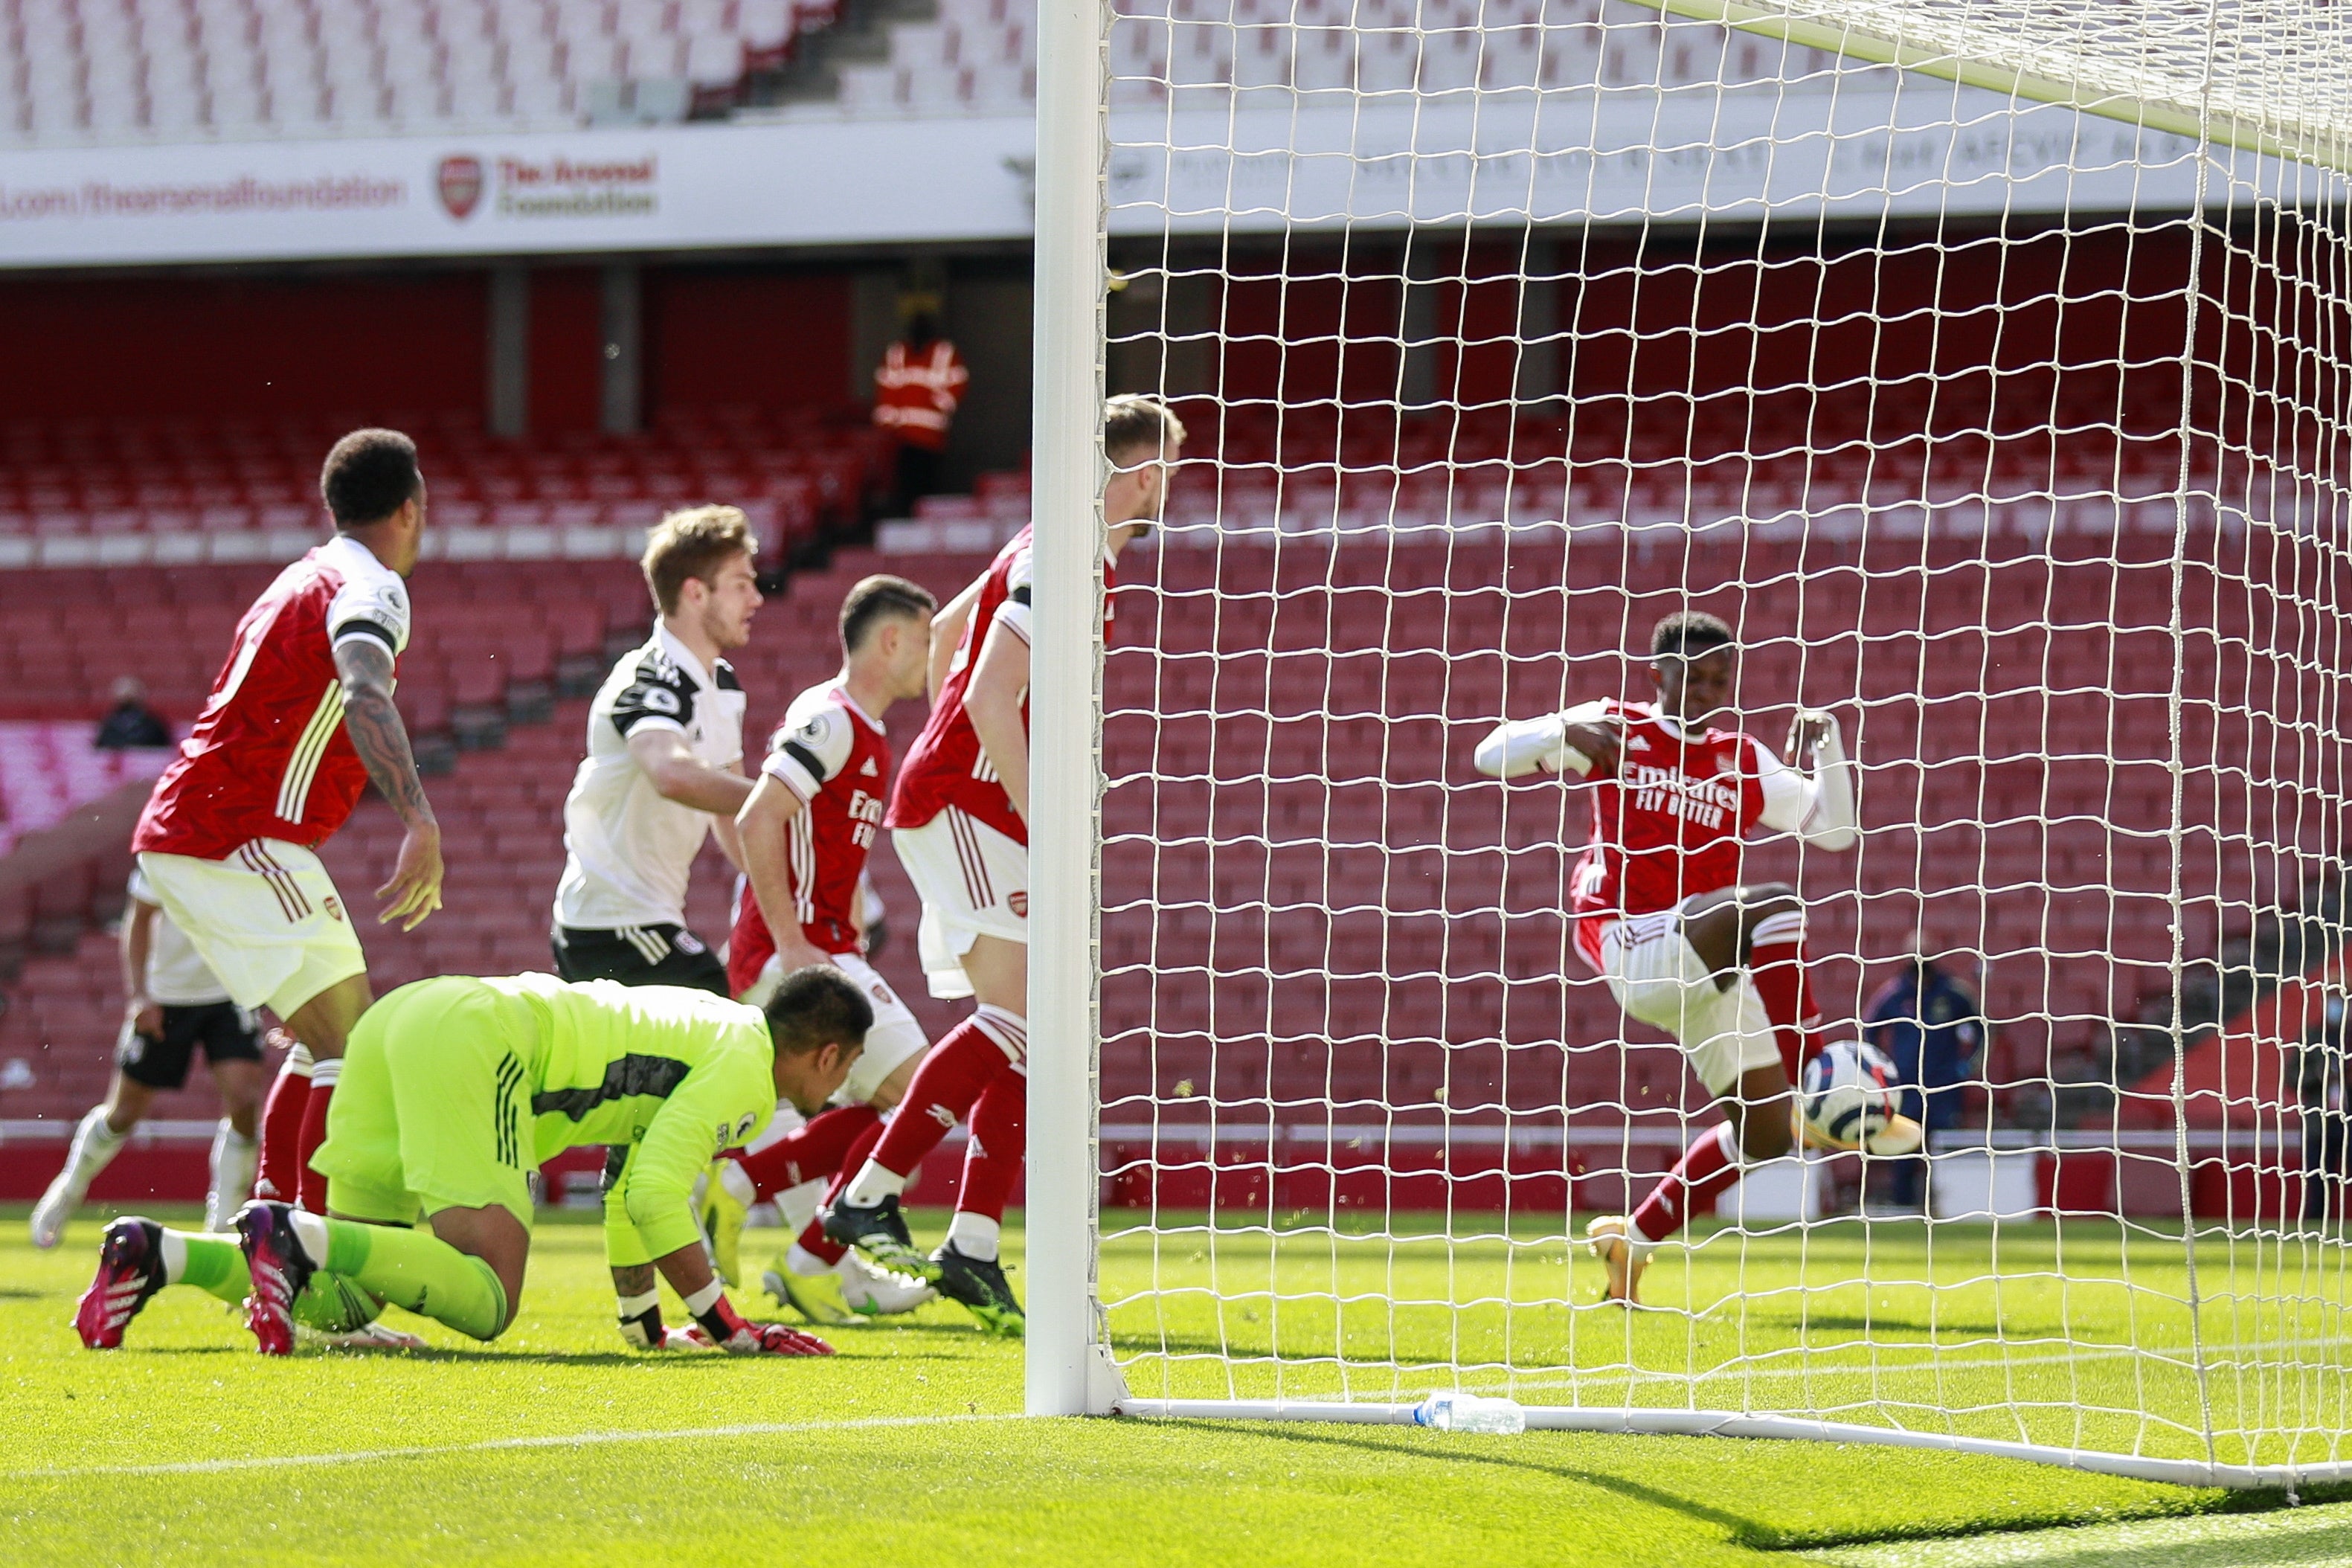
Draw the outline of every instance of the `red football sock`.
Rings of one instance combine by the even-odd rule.
[[[971,1213],[1000,1222],[1025,1156],[1026,1077],[1007,1064],[995,1081],[982,1094],[971,1111],[971,1137],[956,1207],[959,1213]]]
[[[797,1246],[827,1264],[837,1264],[848,1250],[826,1236],[817,1221],[812,1220],[797,1238]]]
[[[878,1128],[881,1115],[867,1105],[829,1108],[766,1148],[737,1157],[761,1201],[806,1182],[836,1176],[844,1168],[848,1152],[869,1130]]]
[[[861,1170],[883,1136],[887,1125],[878,1115],[864,1130],[845,1152],[824,1200],[827,1206],[835,1202],[857,1172]],[[798,1244],[809,1253],[829,1263],[837,1263],[848,1250],[824,1235],[820,1220],[812,1220],[798,1237]]]
[[[1820,1050],[1820,1014],[1811,995],[1803,954],[1804,918],[1801,911],[1767,918],[1757,925],[1751,942],[1748,969],[1773,1026],[1790,1083],[1798,1083],[1803,1064]]]
[[[1740,1175],[1731,1127],[1727,1121],[1703,1132],[1689,1144],[1681,1159],[1631,1215],[1631,1227],[1641,1239],[1654,1243],[1666,1239],[1685,1226],[1691,1210],[1728,1188]]]
[[[341,1058],[318,1060],[314,1065],[310,1089],[303,1109],[297,1150],[299,1155],[299,1206],[311,1213],[321,1215],[327,1213],[327,1180],[311,1167],[310,1160],[325,1139],[328,1112],[341,1065]]]
[[[298,1044],[291,1048],[266,1099],[260,1131],[260,1147],[255,1190],[259,1198],[292,1202],[299,1194],[302,1153],[299,1146],[304,1110],[311,1086],[312,1060],[307,1048]]]
[[[896,1176],[910,1176],[951,1128],[966,1118],[975,1102],[1016,1056],[1003,1041],[1015,1037],[1025,1054],[1025,1033],[1016,1016],[985,1006],[954,1028],[924,1058],[874,1152],[874,1161]]]

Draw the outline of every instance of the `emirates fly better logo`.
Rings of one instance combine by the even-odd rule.
[[[463,222],[478,208],[484,190],[484,166],[480,159],[470,155],[453,155],[442,159],[437,166],[436,187],[440,201],[452,218]]]

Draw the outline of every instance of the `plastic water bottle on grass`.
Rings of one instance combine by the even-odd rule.
[[[1457,1391],[1438,1391],[1413,1408],[1412,1418],[1414,1425],[1443,1430],[1476,1433],[1519,1434],[1527,1429],[1526,1411],[1514,1400],[1474,1395]]]

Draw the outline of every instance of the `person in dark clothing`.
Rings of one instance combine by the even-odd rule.
[[[1957,1126],[1964,1108],[1963,1086],[1978,1079],[1989,1030],[1977,998],[1965,984],[1941,968],[1914,931],[1906,963],[1874,994],[1864,1014],[1867,1039],[1894,1062],[1900,1074],[1902,1111],[1923,1124],[1929,1134]],[[1916,1157],[1890,1162],[1888,1196],[1896,1206],[1916,1209],[1923,1205],[1927,1159]]]
[[[2352,1114],[2352,1104],[2347,1104],[2343,1000],[2332,997],[2326,1003],[2324,1026],[2303,1047],[2300,1079],[2305,1173],[2303,1218],[2324,1225],[2333,1219],[2340,1224],[2345,1214],[2348,1146],[2347,1114]]]
[[[124,676],[115,681],[111,690],[114,705],[100,721],[94,744],[100,749],[166,748],[174,742],[169,724],[144,703],[144,687],[135,677]]]

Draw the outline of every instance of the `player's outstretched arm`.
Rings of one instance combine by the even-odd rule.
[[[734,1354],[828,1355],[834,1349],[822,1339],[782,1324],[756,1322],[744,1319],[730,1302],[699,1240],[655,1259],[654,1267],[676,1291],[708,1342]]]
[[[639,724],[627,734],[627,744],[632,756],[663,798],[732,820],[751,791],[751,784],[740,773],[710,764],[694,752],[682,731],[673,726]]]
[[[1761,819],[1766,827],[1795,834],[1811,847],[1838,853],[1858,842],[1857,770],[1844,753],[1840,725],[1832,714],[1803,709],[1793,721],[1786,752],[1789,771],[1764,779],[1765,805]]]
[[[1618,759],[1618,742],[1613,721],[1605,717],[1597,702],[1538,718],[1502,723],[1482,739],[1475,752],[1474,763],[1483,775],[1503,779],[1516,778],[1541,770],[1586,775],[1614,773]]]
[[[405,829],[392,878],[375,891],[383,902],[378,916],[380,923],[400,922],[403,930],[411,930],[440,907],[444,871],[439,827],[424,790],[405,729],[393,699],[394,660],[390,649],[364,637],[348,637],[334,646],[333,656],[343,693],[344,726],[373,783],[397,813]]]
[[[1022,636],[1001,620],[992,625],[965,692],[965,709],[977,740],[1016,811],[1027,821],[1029,760],[1028,733],[1021,705],[1030,679],[1031,651]]]
[[[749,1136],[764,1115],[721,1078],[696,1070],[676,1088],[655,1114],[621,1168],[607,1194],[607,1257],[617,1270],[625,1264],[648,1259],[683,1300],[689,1313],[712,1343],[733,1353],[831,1354],[826,1342],[782,1325],[747,1322],[726,1299],[691,1210],[692,1185],[715,1154],[714,1128],[722,1144]],[[623,1331],[626,1336],[628,1301],[625,1297]],[[635,1236],[615,1234],[625,1225]]]

